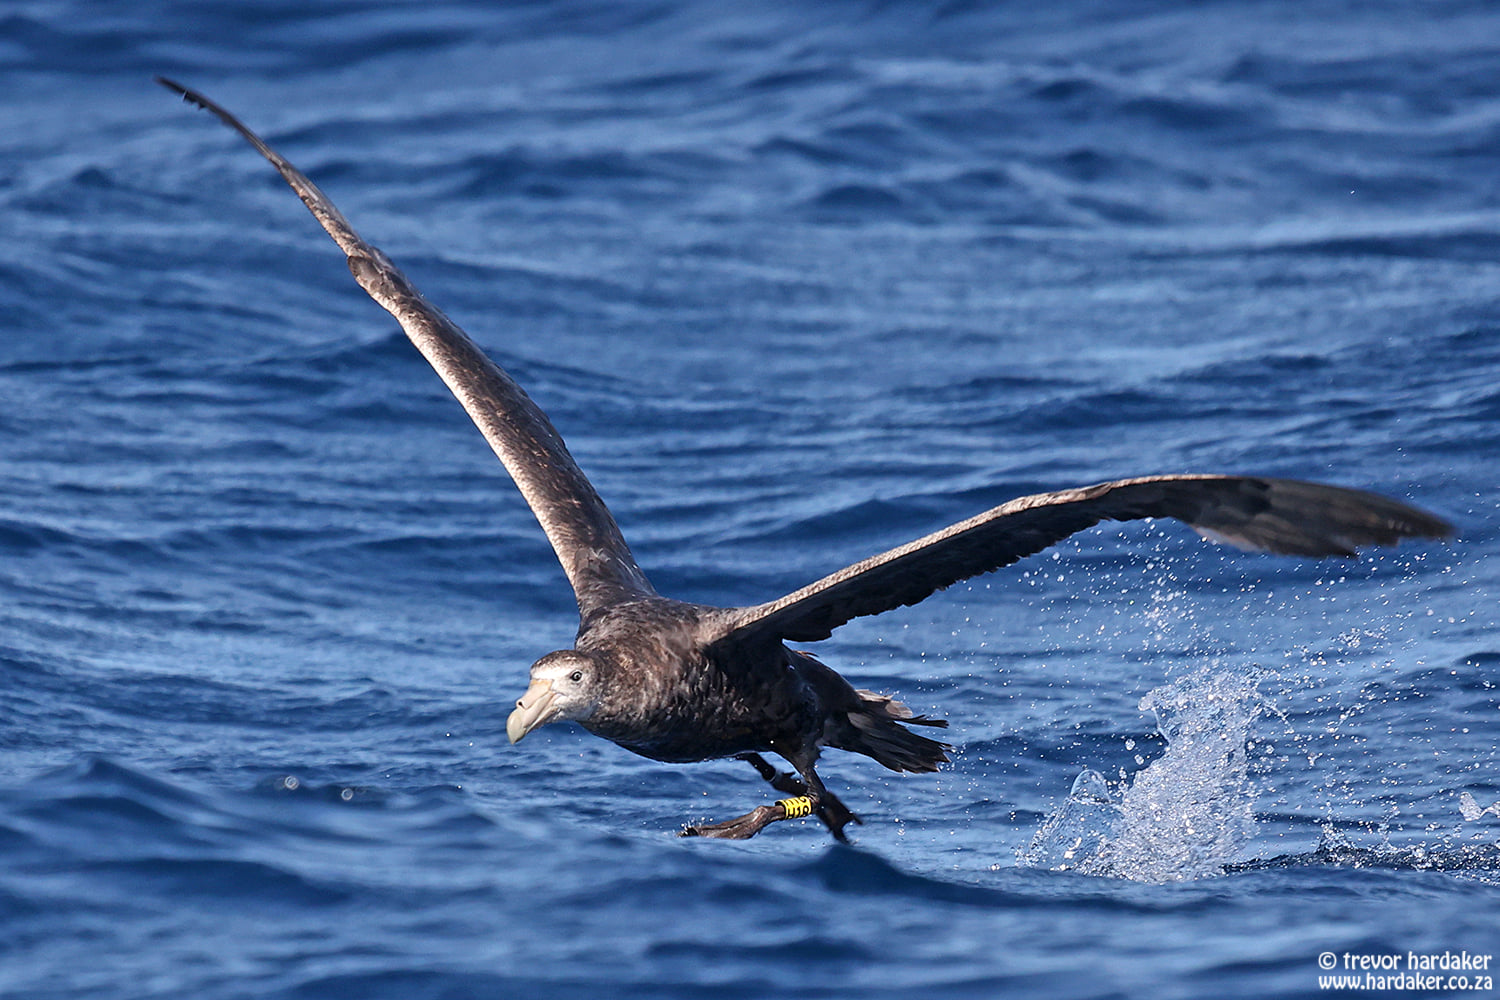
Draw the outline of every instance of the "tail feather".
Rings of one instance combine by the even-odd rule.
[[[944,728],[948,728],[948,720],[914,714],[906,705],[889,696],[858,688],[855,693],[867,704],[876,703],[888,717],[906,724],[914,724]]]
[[[903,704],[887,696],[859,690],[860,708],[846,714],[848,725],[829,746],[865,754],[891,770],[924,773],[936,771],[939,765],[948,762],[947,752],[951,746],[910,731],[903,724],[913,724],[936,727],[946,727],[948,721],[914,714]]]
[[[789,664],[813,689],[826,714],[825,727],[819,741],[821,745],[863,754],[892,770],[919,773],[932,772],[948,760],[949,745],[911,732],[904,725],[916,725],[945,728],[948,724],[946,720],[914,714],[907,706],[889,696],[852,688],[845,679],[807,652],[787,650]]]

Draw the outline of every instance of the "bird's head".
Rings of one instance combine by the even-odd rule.
[[[530,669],[530,686],[517,702],[507,721],[507,734],[511,743],[518,742],[534,729],[552,722],[569,720],[582,721],[591,717],[599,705],[601,692],[599,664],[591,655],[574,650],[563,650],[550,653],[535,662]]]

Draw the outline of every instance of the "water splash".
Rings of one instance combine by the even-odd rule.
[[[1103,852],[1116,824],[1123,816],[1122,807],[1114,798],[1103,775],[1092,769],[1085,769],[1075,780],[1069,795],[1062,805],[1052,813],[1038,830],[1027,849],[1019,854],[1018,859],[1023,866],[1060,870],[1079,870],[1091,872]]]
[[[1473,794],[1468,791],[1463,791],[1460,796],[1460,812],[1465,822],[1475,822],[1489,813],[1500,819],[1500,800],[1487,807],[1480,807]]]
[[[1261,677],[1215,674],[1205,670],[1181,677],[1148,693],[1139,704],[1142,711],[1152,711],[1168,748],[1163,756],[1132,776],[1116,796],[1100,773],[1087,769],[1076,779],[1068,799],[1049,816],[1017,859],[1021,865],[1154,882],[1178,881],[1222,874],[1255,833],[1255,787],[1250,777],[1246,750],[1252,728],[1265,704],[1257,689]]]

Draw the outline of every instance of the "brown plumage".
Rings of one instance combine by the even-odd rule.
[[[816,814],[837,838],[857,817],[824,787],[814,767],[825,746],[864,754],[895,771],[930,772],[946,761],[947,746],[906,727],[945,727],[945,721],[915,715],[891,697],[855,689],[835,671],[785,643],[824,640],[842,623],[916,602],[960,580],[1005,566],[1101,521],[1170,517],[1185,522],[1207,537],[1255,550],[1316,557],[1352,555],[1359,547],[1450,535],[1450,525],[1429,513],[1367,492],[1292,480],[1211,475],[1146,477],[1023,497],[846,568],[781,598],[755,606],[728,609],[679,602],[657,594],[635,561],[615,521],[545,415],[518,385],[437,308],[428,303],[381,251],[363,240],[315,185],[227,111],[195,92],[159,77],[159,82],[222,119],[272,163],[348,257],[351,273],[372,298],[392,314],[465,408],[512,476],[547,536],[577,597],[580,624],[574,648],[547,654],[532,665],[530,686],[507,721],[513,743],[548,722],[569,720],[638,754],[670,763],[734,757],[748,761],[776,788],[794,797],[723,823],[686,828],[686,834],[742,839],[787,816]],[[762,758],[778,753],[801,777],[778,772]]]

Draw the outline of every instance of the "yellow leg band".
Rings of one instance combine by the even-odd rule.
[[[788,819],[802,818],[811,814],[813,809],[813,801],[805,795],[793,798],[779,800],[776,804],[782,806]]]

